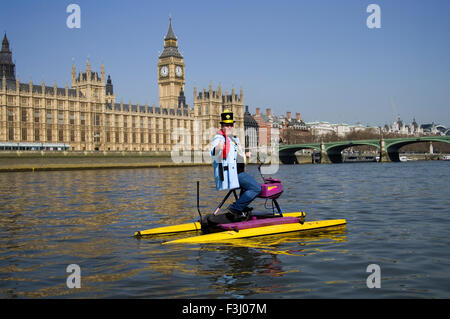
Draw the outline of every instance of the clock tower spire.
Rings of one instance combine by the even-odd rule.
[[[173,30],[171,16],[169,19],[169,27],[166,35],[164,39],[164,49],[159,57],[158,64],[158,74],[159,96],[159,106],[163,108],[175,108],[180,105],[179,100],[180,95],[184,96],[185,74],[185,68],[183,56],[178,50],[178,40]]]

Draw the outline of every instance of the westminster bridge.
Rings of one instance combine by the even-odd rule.
[[[366,145],[372,146],[378,149],[380,158],[380,162],[396,162],[400,161],[399,150],[403,146],[416,143],[425,142],[430,142],[430,153],[433,153],[432,148],[433,150],[432,142],[439,142],[450,143],[450,136],[423,136],[423,137],[375,139],[367,140],[358,140],[314,143],[296,144],[285,144],[279,146],[279,157],[282,163],[289,164],[298,163],[295,153],[299,150],[306,149],[312,149],[321,153],[321,163],[340,163],[343,161],[341,152],[347,148],[355,146]]]

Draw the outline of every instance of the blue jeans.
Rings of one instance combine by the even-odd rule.
[[[238,178],[240,187],[243,192],[237,201],[232,204],[228,207],[231,211],[236,212],[241,212],[260,194],[261,190],[261,186],[252,176],[245,172],[238,173]]]

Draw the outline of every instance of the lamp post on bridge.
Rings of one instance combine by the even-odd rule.
[[[331,162],[327,153],[325,149],[325,146],[323,140],[321,140],[320,148],[321,152],[321,164],[327,164],[331,163]]]
[[[378,162],[390,162],[390,160],[386,151],[385,142],[384,138],[382,134],[382,129],[383,128],[379,127],[380,135],[380,161]]]

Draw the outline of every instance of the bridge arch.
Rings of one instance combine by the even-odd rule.
[[[298,164],[298,161],[296,156],[295,155],[296,152],[303,149],[312,149],[316,151],[320,151],[320,144],[318,143],[313,143],[311,144],[296,144],[292,145],[280,146],[279,152],[279,156],[280,160],[283,164]]]
[[[343,161],[342,155],[341,152],[347,148],[354,146],[358,146],[365,145],[372,146],[378,149],[379,151],[380,147],[380,143],[376,141],[370,140],[354,140],[356,141],[351,141],[337,142],[329,144],[326,146],[325,150],[327,154],[330,161],[330,162],[335,163],[342,163]]]
[[[392,139],[386,142],[386,151],[388,156],[390,160],[396,162],[400,161],[399,154],[399,149],[404,146],[417,143],[426,142],[442,142],[450,144],[450,139],[447,137],[442,137],[442,138],[434,136],[428,137],[422,137],[414,139],[415,138],[407,139]]]

